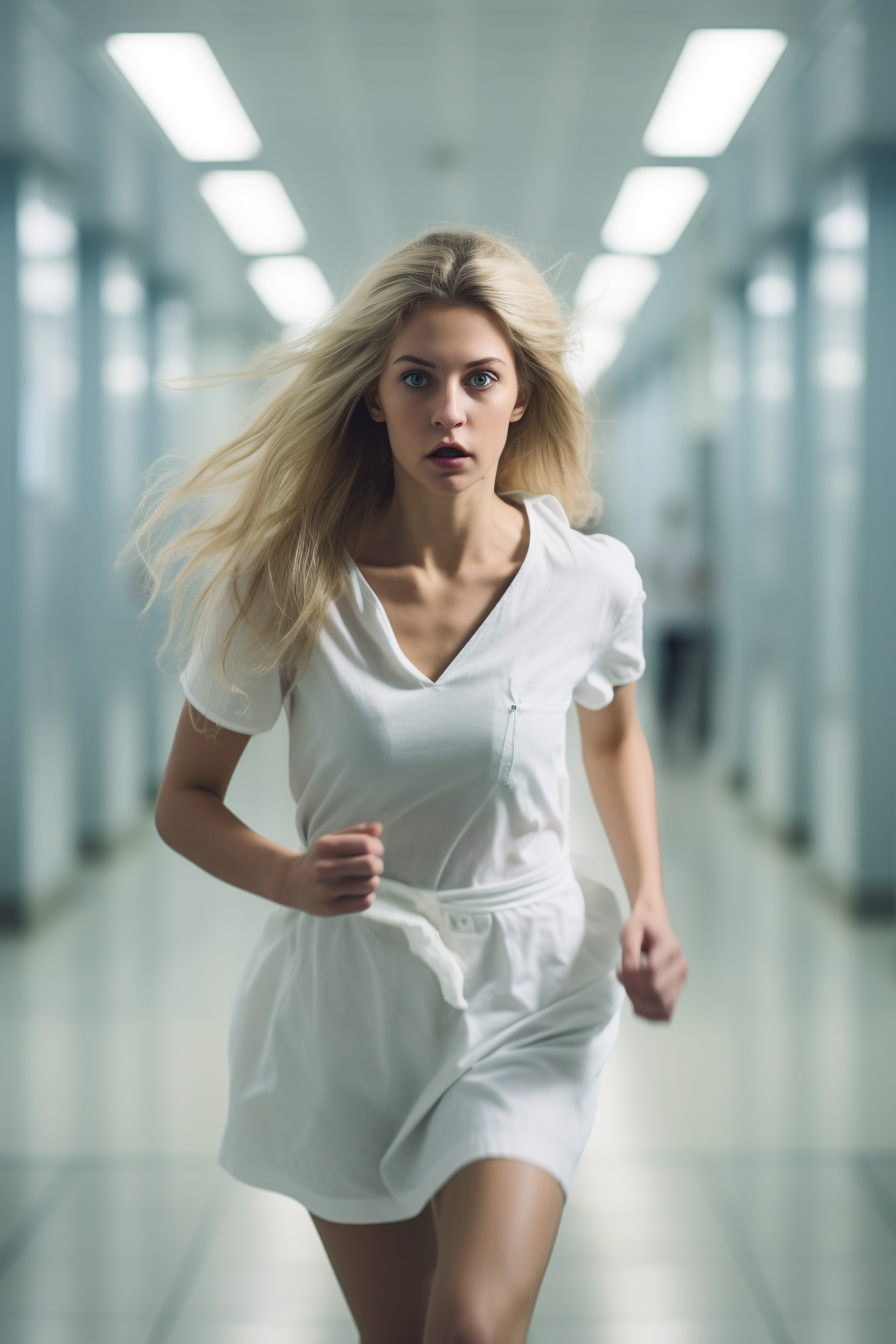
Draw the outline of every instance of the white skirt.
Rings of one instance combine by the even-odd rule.
[[[615,976],[621,920],[613,893],[585,876],[576,877],[566,859],[531,879],[484,889],[429,893],[384,878],[369,912],[325,919],[279,907],[271,914],[245,971],[236,1001],[230,1039],[230,1109],[219,1161],[231,1174],[248,1184],[290,1195],[323,1219],[347,1224],[394,1221],[414,1217],[458,1169],[485,1157],[513,1158],[545,1169],[567,1191],[593,1122],[602,1071],[616,1039],[623,993]]]

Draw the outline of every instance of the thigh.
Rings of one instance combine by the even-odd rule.
[[[438,1256],[424,1343],[435,1344],[459,1338],[481,1340],[493,1344],[523,1344],[558,1229],[565,1199],[560,1186],[548,1173],[527,1163],[506,1159],[485,1159],[460,1170],[434,1199]]]
[[[360,1334],[362,1344],[420,1344],[436,1265],[437,1242],[432,1208],[428,1206],[417,1218],[400,1222],[370,1225],[337,1224],[313,1216],[313,1220]]]

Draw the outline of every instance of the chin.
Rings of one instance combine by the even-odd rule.
[[[455,475],[447,476],[437,481],[428,480],[421,483],[434,494],[441,495],[455,495],[463,492],[479,482],[480,478],[470,478],[461,473]]]

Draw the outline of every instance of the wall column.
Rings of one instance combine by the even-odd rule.
[[[870,150],[865,163],[868,218],[868,290],[865,345],[866,363],[862,489],[859,519],[856,607],[859,788],[857,904],[862,910],[896,912],[896,381],[892,367],[896,346],[896,148]]]
[[[18,304],[18,259],[16,233],[18,169],[12,162],[0,163],[0,632],[0,806],[0,923],[15,924],[22,920],[23,886],[22,823],[21,653],[21,554],[18,486],[19,372],[20,326]]]

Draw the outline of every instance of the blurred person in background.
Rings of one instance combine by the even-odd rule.
[[[635,713],[643,592],[630,552],[615,540],[572,530],[591,510],[585,406],[566,371],[567,328],[545,280],[507,241],[473,230],[427,234],[381,262],[316,331],[271,355],[262,371],[282,377],[249,431],[207,459],[147,518],[138,546],[179,506],[215,495],[210,514],[150,559],[158,590],[168,565],[180,558],[172,621],[188,583],[201,575],[197,644],[182,679],[187,698],[157,804],[157,827],[167,843],[206,870],[271,902],[274,908],[241,982],[232,1027],[230,1111],[220,1161],[238,1179],[298,1198],[310,1211],[365,1344],[438,1344],[459,1338],[523,1344],[576,1164],[592,1125],[603,1067],[616,1039],[623,987],[641,1017],[669,1019],[688,972],[663,901],[651,760]],[[290,729],[290,783],[297,807],[298,849],[284,848],[247,829],[224,804],[228,783],[251,735],[273,727],[285,703]],[[565,718],[571,697],[579,709],[586,770],[632,904],[623,928],[611,892],[571,872],[566,833]]]
[[[643,568],[649,592],[645,615],[654,650],[654,684],[661,737],[664,746],[705,744],[708,731],[710,648],[708,606],[711,584],[709,567],[685,500],[669,496],[661,505],[657,530],[647,552]]]

